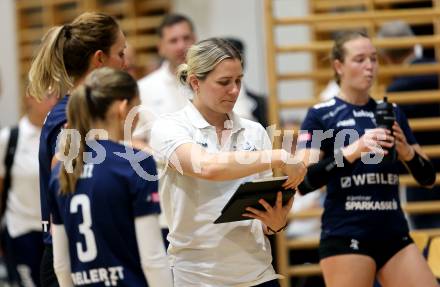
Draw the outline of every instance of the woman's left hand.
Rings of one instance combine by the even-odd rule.
[[[243,216],[251,218],[260,220],[268,227],[273,231],[277,231],[285,226],[287,222],[287,217],[293,205],[294,197],[291,197],[286,205],[282,206],[282,193],[280,190],[277,194],[276,204],[272,206],[263,199],[260,199],[259,202],[265,209],[267,211],[262,211],[251,207],[247,207],[246,210],[249,213],[244,213]]]
[[[394,122],[393,129],[393,135],[395,139],[395,143],[396,151],[400,160],[407,161],[411,160],[413,157],[415,152],[413,147],[407,143],[406,137],[405,136],[402,130],[397,122]]]

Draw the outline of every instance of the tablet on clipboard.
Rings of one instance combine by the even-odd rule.
[[[245,208],[250,206],[260,210],[264,210],[264,208],[258,201],[262,198],[266,200],[272,206],[275,204],[278,191],[282,191],[283,197],[283,205],[287,204],[288,200],[294,195],[295,191],[292,189],[284,189],[282,186],[287,179],[287,175],[282,177],[277,177],[261,179],[241,184],[222,210],[221,214],[214,222],[215,224],[245,220],[248,220],[252,218],[243,217],[242,214],[246,212]]]

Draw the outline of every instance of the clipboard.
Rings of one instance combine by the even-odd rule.
[[[258,201],[262,198],[266,200],[272,206],[275,204],[278,191],[282,191],[283,199],[283,205],[285,205],[294,194],[296,190],[290,189],[284,189],[282,186],[286,180],[287,176],[275,177],[255,180],[241,184],[222,210],[221,215],[213,222],[216,224],[253,219],[251,218],[243,217],[242,214],[246,212],[245,207],[253,207],[259,210],[265,210],[263,206]]]

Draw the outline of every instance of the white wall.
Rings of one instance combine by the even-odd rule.
[[[17,122],[19,114],[19,101],[20,97],[19,93],[18,76],[18,68],[16,36],[16,24],[14,0],[0,0],[0,37],[1,41],[0,48],[0,73],[1,81],[0,104],[0,126],[11,125]]]
[[[240,39],[244,42],[246,51],[246,63],[245,81],[247,86],[252,90],[263,92],[266,91],[265,63],[264,42],[263,4],[263,0],[174,0],[174,8],[175,12],[181,13],[191,18],[194,22],[198,39],[200,40],[211,37],[235,37]]]

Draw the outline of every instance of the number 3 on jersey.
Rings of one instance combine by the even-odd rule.
[[[91,211],[90,206],[90,201],[87,195],[83,194],[79,194],[72,197],[70,204],[70,213],[74,214],[79,212],[79,207],[81,207],[83,221],[78,227],[80,233],[84,236],[85,240],[85,246],[79,242],[76,243],[78,258],[81,262],[87,262],[91,261],[95,259],[97,255],[97,249],[96,244],[95,237],[91,229],[92,225]]]

